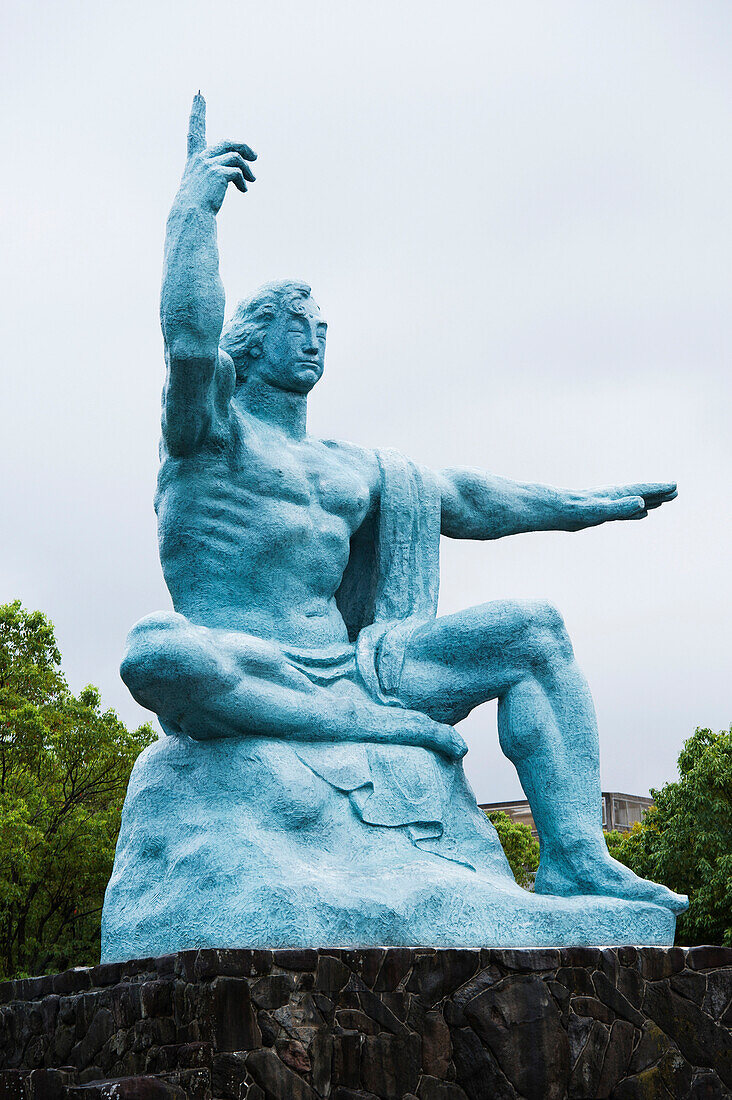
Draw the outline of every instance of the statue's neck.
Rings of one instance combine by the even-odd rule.
[[[234,399],[240,408],[257,419],[277,428],[285,435],[295,440],[302,440],[306,434],[307,406],[307,395],[283,390],[274,387],[255,377],[249,379],[237,389]]]

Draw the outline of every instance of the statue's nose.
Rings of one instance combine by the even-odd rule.
[[[309,355],[317,355],[319,350],[319,344],[318,337],[314,323],[309,322],[307,325],[307,332],[304,340],[305,345],[303,350]]]

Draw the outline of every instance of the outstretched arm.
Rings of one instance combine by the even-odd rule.
[[[472,469],[442,470],[438,475],[442,496],[442,533],[451,538],[486,540],[524,532],[554,530],[575,531],[613,520],[632,520],[645,518],[649,511],[677,496],[675,483],[647,483],[587,490],[571,490],[514,481]]]
[[[207,149],[205,133],[205,101],[199,93],[193,100],[188,133],[187,158],[182,179],[167,222],[163,281],[161,295],[161,319],[168,370],[163,399],[163,433],[166,444],[173,454],[186,454],[199,446],[209,431],[215,414],[217,386],[232,385],[230,362],[220,370],[218,346],[224,319],[225,294],[219,274],[216,226],[215,218],[222,204],[229,182],[244,192],[254,177],[247,163],[257,155],[246,145],[226,141]]]

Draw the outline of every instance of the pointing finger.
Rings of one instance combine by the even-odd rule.
[[[193,98],[189,122],[187,141],[187,152],[190,156],[205,149],[206,141],[206,101],[199,91]]]

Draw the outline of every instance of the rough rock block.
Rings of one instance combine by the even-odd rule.
[[[732,1039],[727,1019],[732,1001],[732,948],[668,949],[626,947],[617,949],[515,950],[358,949],[197,951],[42,978],[6,983],[0,1014],[0,1100],[377,1100],[562,1100],[566,1098],[639,1100],[649,1096],[723,1099],[732,1095]]]

